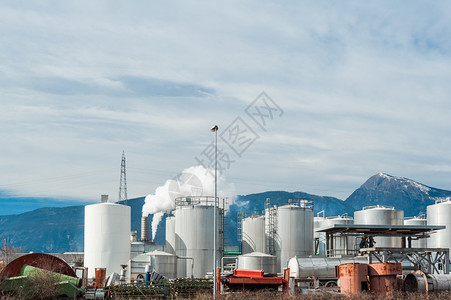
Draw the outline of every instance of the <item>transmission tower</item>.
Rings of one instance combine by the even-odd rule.
[[[125,201],[125,205],[127,205],[127,198],[128,200],[127,192],[126,173],[126,163],[124,150],[122,154],[121,166],[120,183],[119,192],[119,196],[118,201]]]

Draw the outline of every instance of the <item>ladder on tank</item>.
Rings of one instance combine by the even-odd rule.
[[[265,202],[265,219],[266,217],[265,224],[266,246],[266,253],[268,254],[275,255],[275,240],[277,232],[277,226],[276,228],[277,220],[277,209],[276,205],[272,202],[270,198],[267,198]]]

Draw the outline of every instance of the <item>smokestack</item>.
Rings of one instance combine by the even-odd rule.
[[[104,195],[106,194],[102,195],[101,196],[101,203],[105,203],[108,202],[108,195]]]
[[[149,221],[148,216],[142,216],[141,221],[141,241],[145,242],[149,241]]]

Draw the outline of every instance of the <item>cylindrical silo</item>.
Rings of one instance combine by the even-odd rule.
[[[176,241],[175,234],[175,217],[173,216],[168,216],[166,219],[166,230],[165,234],[166,240],[166,244],[165,251],[168,253],[175,254],[175,239]]]
[[[277,273],[277,257],[268,254],[257,252],[249,253],[237,257],[236,266],[237,269],[256,270],[263,270],[265,274],[273,274]]]
[[[140,274],[144,276],[145,274],[145,269],[146,265],[150,265],[152,271],[171,279],[176,278],[177,274],[177,257],[172,254],[156,250],[151,252],[141,254],[134,257],[130,260],[129,267],[130,281],[134,281]]]
[[[408,225],[423,226],[427,225],[427,219],[420,217],[413,217],[411,218],[405,218],[404,221],[404,225]],[[411,247],[414,248],[427,248],[427,239],[425,238],[421,238],[423,239],[413,240],[411,242]]]
[[[214,228],[214,213],[213,198],[209,199],[203,197],[202,199],[192,198],[185,198],[176,202],[176,209],[174,213],[175,219],[175,251],[176,255],[183,259],[179,259],[177,269],[178,277],[189,277],[202,278],[206,276],[207,272],[212,273],[214,268],[213,257],[214,252],[213,248]],[[223,246],[220,234],[219,226],[217,226],[216,239],[217,237],[216,250],[216,254],[217,262],[221,260]],[[220,209],[216,208],[216,215],[217,224],[221,224],[220,215]]]
[[[279,206],[277,210],[277,232],[275,244],[276,251],[276,255],[278,258],[279,272],[281,272],[286,265],[288,259],[294,256],[308,256],[313,254],[313,207],[311,206],[288,204],[290,205]]]
[[[88,268],[88,278],[94,277],[95,268],[106,268],[107,275],[116,272],[120,274],[122,269],[120,265],[127,264],[130,258],[130,243],[131,221],[131,210],[129,206],[106,202],[104,203],[95,204],[85,206],[84,250],[84,266]]]
[[[446,228],[441,230],[437,230],[437,232],[432,234],[428,240],[428,247],[433,248],[447,248],[451,249],[451,198],[448,198],[436,201],[435,204],[427,206],[427,225],[437,225],[446,226]]]
[[[243,254],[255,252],[260,252],[264,253],[266,249],[265,236],[265,216],[250,216],[242,220],[242,252]]]
[[[392,207],[387,207],[377,205],[379,206],[372,206],[364,207],[362,210],[354,212],[354,224],[367,225],[403,225],[404,221],[404,212],[401,210],[397,210]],[[402,237],[375,237],[374,239],[376,243],[374,246],[377,247],[402,247]]]

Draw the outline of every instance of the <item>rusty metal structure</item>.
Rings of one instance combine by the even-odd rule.
[[[402,247],[378,247],[378,244],[371,247],[366,246],[356,250],[354,254],[367,255],[368,259],[368,263],[383,262],[402,262],[404,267],[409,267],[405,270],[422,270],[423,272],[435,274],[448,274],[450,265],[449,260],[449,248],[412,248],[410,242],[417,239],[423,239],[439,230],[443,230],[446,226],[436,225],[429,225],[425,226],[413,225],[384,225],[334,224],[333,226],[325,227],[317,231],[326,233],[326,253],[333,253],[333,240],[335,236],[353,236],[357,238],[364,236],[368,237],[379,236],[401,237],[404,241]]]
[[[407,275],[404,284],[404,290],[408,292],[422,292],[427,294],[431,292],[451,291],[451,274],[428,274],[419,270]]]
[[[340,288],[342,293],[353,295],[358,295],[363,291],[367,291],[369,283],[368,280],[368,265],[359,263],[351,263],[338,266],[337,271],[337,276],[340,280]]]
[[[19,276],[21,275],[21,271],[24,265],[27,265],[61,274],[67,275],[73,277],[77,277],[75,272],[66,262],[59,258],[52,255],[41,253],[33,253],[24,255],[17,258],[8,264],[4,269],[0,275],[0,281],[2,281],[5,277],[9,278]]]
[[[398,290],[399,289],[397,276],[402,274],[402,267],[401,263],[377,263],[373,264],[353,263],[348,264],[342,264],[336,268],[337,276],[340,280],[340,288],[341,292],[350,295],[357,295],[364,291],[372,292],[377,297],[384,297]]]
[[[368,265],[369,289],[374,294],[379,297],[383,297],[388,295],[398,290],[398,283],[397,276],[402,274],[402,263],[375,263]]]

